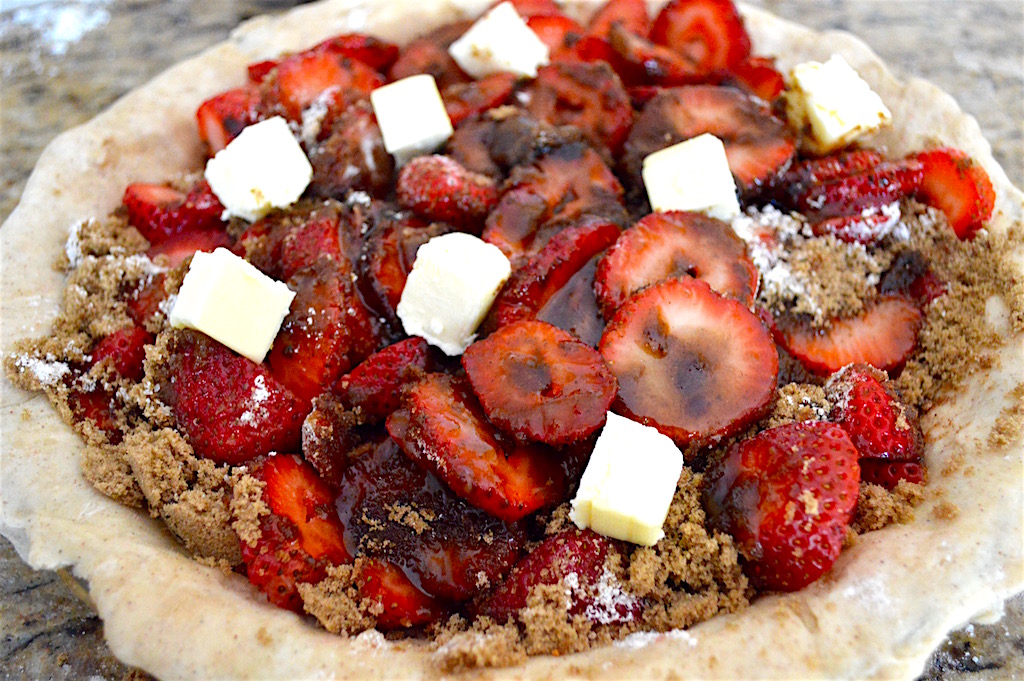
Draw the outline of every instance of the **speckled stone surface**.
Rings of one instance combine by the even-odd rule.
[[[123,94],[174,63],[224,38],[234,25],[255,14],[278,11],[296,3],[283,0],[77,0],[0,0],[0,222],[10,213],[43,146],[59,132],[91,118]],[[1024,4],[1019,0],[759,0],[754,2],[784,17],[818,28],[848,29],[868,42],[899,76],[921,75],[954,95],[964,109],[977,117],[999,160],[1017,186],[1024,186]],[[84,588],[64,573],[34,571],[21,561],[6,541],[0,538],[0,679],[107,679],[148,678],[116,661],[102,640],[102,624],[88,604]],[[934,655],[922,679],[1024,679],[1024,593],[1009,601],[1002,621],[988,626],[972,625],[954,633]]]

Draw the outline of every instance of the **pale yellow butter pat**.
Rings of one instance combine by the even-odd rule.
[[[848,63],[842,56],[835,54],[825,62],[805,62],[794,67],[790,75],[786,100],[790,120],[797,126],[809,129],[810,137],[804,139],[803,144],[817,153],[827,153],[844,147],[864,135],[891,123],[891,114],[881,99]]]
[[[272,209],[288,207],[302,195],[312,178],[312,168],[304,152],[283,118],[276,116],[247,127],[223,149],[207,162],[204,175],[214,193],[225,207],[225,217],[235,216],[254,222]]]
[[[502,2],[482,17],[449,47],[449,54],[465,72],[476,78],[499,72],[509,72],[522,76],[535,77],[539,67],[549,63],[549,48],[529,27],[510,2]]]
[[[475,332],[511,272],[509,260],[497,247],[469,234],[456,232],[432,238],[419,248],[397,308],[397,313],[407,334],[421,337],[450,356],[460,355],[475,340]]]
[[[609,412],[606,423],[597,441],[576,495],[571,504],[570,518],[581,529],[589,528],[602,535],[646,546],[652,546],[664,537],[663,526],[683,466],[683,455],[672,440],[655,429]]]
[[[222,247],[211,253],[197,252],[194,256],[169,315],[169,323],[176,328],[192,328],[209,336],[256,363],[262,362],[273,343],[295,295],[284,283],[270,278],[246,261]]]
[[[433,76],[426,74],[421,74],[408,77],[376,89],[371,94],[371,102],[381,133],[385,148],[394,158],[398,165],[403,165],[415,156],[433,152],[451,136],[454,130]]]
[[[642,177],[653,210],[658,212],[673,211],[697,211],[719,219],[727,221],[740,214],[740,209],[734,179],[728,164],[724,144],[715,136],[705,133],[648,155],[643,161]]]

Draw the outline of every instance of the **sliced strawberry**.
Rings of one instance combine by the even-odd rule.
[[[744,305],[713,292],[706,282],[692,278],[668,280],[650,287],[626,301],[610,321],[598,347],[620,385],[614,410],[639,422],[652,426],[675,440],[682,447],[692,442],[702,444],[732,435],[765,414],[775,396],[778,356],[767,328]]]
[[[380,429],[366,425],[361,415],[346,409],[339,399],[331,393],[324,393],[313,399],[311,410],[304,420],[302,428],[302,455],[324,480],[336,489],[342,484],[342,477],[350,462],[365,452],[365,448],[380,440]]]
[[[760,274],[746,253],[746,245],[726,223],[699,213],[673,212],[649,214],[622,234],[599,262],[594,286],[606,320],[610,319],[616,310],[629,296],[647,286],[674,277],[695,277],[708,283],[716,292],[739,301],[748,307],[753,304]]]
[[[356,571],[356,584],[361,598],[376,604],[380,609],[379,614],[375,614],[376,627],[385,630],[392,630],[424,625],[439,620],[448,610],[441,601],[420,589],[405,573],[399,566],[388,561],[370,558],[358,561]]]
[[[286,388],[277,382],[264,367],[236,354],[219,343],[198,332],[185,330],[175,334],[169,344],[167,361],[163,364],[168,377],[160,382],[160,398],[172,409],[179,429],[193,447],[197,455],[225,463],[238,464],[273,451],[298,451],[300,431],[305,412],[299,400]]]
[[[620,227],[612,223],[592,222],[566,228],[554,235],[544,248],[513,273],[496,298],[482,326],[485,333],[519,320],[531,319],[566,285],[568,281],[594,257],[613,243],[620,233]]]
[[[847,243],[874,244],[891,232],[892,228],[899,223],[901,213],[898,202],[866,207],[859,213],[852,215],[832,217],[812,223],[811,230],[817,236],[831,235]]]
[[[346,409],[356,410],[365,420],[372,422],[382,421],[401,404],[402,389],[430,370],[433,364],[427,342],[419,337],[412,337],[391,345],[375,353],[339,379],[333,388]]]
[[[643,0],[607,0],[595,13],[590,20],[587,29],[587,34],[607,39],[610,29],[616,24],[633,34],[640,36],[648,35],[651,20],[647,7],[647,3]]]
[[[497,246],[517,265],[540,251],[551,237],[567,225],[587,221],[625,223],[625,211],[622,204],[622,186],[598,154],[582,143],[572,143],[561,146],[529,166],[516,168],[509,182],[511,189],[505,193],[487,219],[483,239]]]
[[[377,319],[364,306],[353,283],[351,269],[337,260],[320,259],[311,266],[300,270],[286,281],[296,295],[266,360],[274,377],[306,403],[332,386],[339,376],[371,354],[378,346],[380,339]]]
[[[453,84],[469,82],[473,79],[462,70],[448,52],[450,45],[462,35],[472,25],[474,21],[463,21],[444,25],[404,46],[388,74],[389,81],[395,81],[418,74],[427,74],[433,76],[439,90],[443,91]]]
[[[91,365],[95,365],[104,360],[108,360],[119,375],[134,382],[140,381],[144,374],[145,346],[153,342],[154,336],[142,327],[133,325],[119,330],[101,339],[91,351]]]
[[[669,86],[698,83],[704,81],[704,75],[697,71],[693,63],[673,50],[657,44],[618,25],[613,25],[609,31],[608,42],[618,58],[610,62],[625,84],[631,86],[646,85]]]
[[[381,216],[366,237],[363,258],[370,283],[384,314],[396,321],[396,312],[408,275],[412,268],[419,247],[434,237],[451,231],[450,227],[442,223],[427,224],[408,213],[389,213]]]
[[[504,441],[486,418],[467,381],[442,374],[429,374],[406,390],[406,404],[387,418],[388,432],[412,460],[438,476],[460,497],[497,518],[510,522],[518,520],[541,508],[550,507],[564,500],[567,489],[567,481],[556,452],[538,444],[522,445]]]
[[[598,62],[604,62],[610,66],[627,88],[636,84],[638,76],[634,65],[625,61],[612,46],[607,38],[590,35],[585,35],[574,44],[571,48],[562,53],[558,58],[563,61]]]
[[[159,256],[168,268],[176,268],[197,252],[211,252],[220,247],[228,248],[232,247],[232,239],[225,231],[202,231],[183,232],[170,237],[150,247],[145,254],[155,262]]]
[[[833,406],[828,419],[844,428],[862,457],[901,460],[916,460],[922,456],[924,440],[915,411],[904,404],[886,373],[866,364],[850,364],[831,376],[826,384],[826,395]]]
[[[191,188],[187,194],[166,185],[135,183],[128,185],[123,196],[123,203],[127,211],[128,222],[155,246],[178,234],[197,231],[223,230],[225,224],[221,217],[225,209],[204,180]]]
[[[465,120],[507,102],[514,90],[517,79],[516,75],[508,72],[501,72],[488,75],[469,83],[457,83],[446,88],[442,93],[446,111],[453,126],[457,126]]]
[[[498,5],[505,1],[510,2],[516,10],[520,17],[527,18],[538,15],[556,15],[562,12],[555,0],[496,0],[488,9],[488,11]]]
[[[527,25],[549,49],[551,59],[557,58],[560,54],[569,49],[584,35],[584,29],[578,22],[563,14],[553,14],[533,15],[526,19]]]
[[[333,503],[334,493],[308,464],[291,455],[280,455],[267,458],[252,472],[253,476],[264,482],[263,499],[272,513],[260,519],[260,537],[254,546],[241,541],[242,554],[249,580],[266,594],[269,601],[283,608],[302,613],[302,600],[297,588],[299,583],[315,583],[326,577],[326,565],[351,562],[351,557],[344,544],[344,530],[339,521]]]
[[[265,95],[269,105],[278,107],[290,121],[301,122],[303,111],[329,90],[342,92],[356,99],[369,96],[370,92],[386,82],[377,71],[357,60],[325,52],[295,54],[284,59],[276,66],[275,75],[269,81]]]
[[[319,259],[329,259],[344,263],[340,236],[341,218],[336,211],[325,210],[312,212],[306,221],[288,230],[281,241],[280,254],[280,279],[288,279],[302,268],[311,266]]]
[[[713,463],[706,473],[704,499],[710,525],[731,534],[746,561],[745,570],[757,587],[785,591],[795,591],[813,582],[830,568],[841,551],[847,525],[858,499],[860,474],[856,450],[845,432],[837,425],[818,421],[807,421],[778,426],[734,445],[723,458]]]
[[[520,528],[509,526],[457,498],[434,476],[418,466],[402,452],[392,439],[386,438],[377,447],[355,460],[345,472],[337,503],[349,546],[363,554],[394,562],[431,596],[459,601],[466,600],[506,575],[520,554],[523,538]]]
[[[364,191],[374,196],[383,197],[390,193],[394,174],[394,160],[384,147],[383,138],[370,103],[364,100],[343,104],[338,99],[346,96],[340,91],[334,95],[320,124],[317,142],[309,147],[308,156],[313,169],[313,176],[308,190],[313,197],[334,198],[346,196],[350,191]]]
[[[731,70],[750,55],[751,41],[738,10],[732,0],[672,0],[655,16],[649,35],[654,42],[667,46],[684,56],[695,65],[700,72],[710,75],[714,72]]]
[[[200,139],[206,144],[208,156],[212,156],[224,148],[246,127],[258,121],[261,114],[261,95],[255,87],[242,87],[226,91],[203,102],[197,110],[196,115]]]
[[[923,164],[923,175],[915,195],[923,202],[938,208],[945,214],[952,229],[961,240],[972,238],[991,216],[994,208],[995,192],[988,174],[980,164],[960,150],[948,147],[942,147],[919,153],[909,158]]]
[[[885,206],[913,193],[920,184],[923,176],[923,164],[911,160],[895,162],[884,162],[862,172],[844,176],[821,184],[810,185],[805,192],[796,197],[794,207],[813,221],[821,221],[832,217],[858,215],[869,209]]]
[[[94,427],[105,433],[109,442],[116,445],[122,441],[122,434],[118,424],[113,403],[114,397],[107,391],[98,387],[90,391],[70,390],[68,397],[68,405],[75,422],[90,421]]]
[[[661,92],[665,88],[659,86],[647,85],[640,85],[638,86],[628,87],[627,91],[630,96],[633,105],[635,109],[640,110],[652,99]]]
[[[473,389],[489,421],[520,441],[537,441],[556,446],[584,439],[600,429],[616,393],[617,383],[598,352],[562,330],[541,321],[520,321],[503,327],[484,339],[471,344],[462,356],[462,364]]]
[[[597,347],[605,327],[594,290],[595,274],[600,254],[593,257],[581,268],[556,292],[552,295],[536,313],[536,319],[547,322],[572,334],[591,347]]]
[[[730,169],[735,177],[741,193],[750,194],[773,182],[777,175],[785,171],[795,154],[795,140],[785,123],[773,115],[764,101],[732,88],[707,85],[696,85],[665,89],[650,101],[636,120],[627,140],[622,163],[637,187],[642,186],[641,170],[643,159],[651,153],[704,133],[711,133],[723,141]]]
[[[809,370],[820,375],[828,375],[851,363],[866,363],[888,372],[901,366],[916,347],[918,331],[922,321],[922,313],[918,307],[903,297],[895,296],[883,296],[856,317],[831,321],[831,325],[819,330],[793,320],[781,319],[776,322],[774,333],[776,341],[801,362]]]
[[[128,313],[137,326],[146,327],[148,321],[160,312],[161,306],[167,298],[167,294],[164,288],[166,277],[165,273],[157,273],[141,284],[128,295],[125,301]]]
[[[589,530],[579,530],[572,528],[548,537],[517,563],[506,579],[482,604],[481,613],[502,624],[512,618],[518,619],[519,611],[526,607],[530,591],[539,586],[563,583],[568,588],[568,612],[569,616],[584,615],[596,623],[632,622],[639,614],[639,602],[612,582],[602,586],[605,592],[602,598],[598,596],[598,585],[603,579],[607,583],[611,573],[605,565],[610,555],[623,555],[624,551],[619,543]]]
[[[885,159],[881,153],[872,149],[856,149],[795,162],[778,179],[776,186],[772,187],[773,198],[785,208],[796,209],[798,197],[808,192],[811,188],[868,171],[883,163]]]
[[[245,259],[267,275],[277,279],[283,279],[281,265],[281,250],[284,239],[294,227],[292,218],[285,213],[275,211],[251,224],[239,237],[231,250],[235,254]]]
[[[596,145],[607,147],[613,154],[617,154],[626,138],[633,119],[633,112],[630,100],[619,78],[608,65],[598,62],[590,63],[570,61],[553,63],[538,69],[537,77],[520,94],[526,110],[535,117],[554,125],[575,125]]]
[[[879,485],[890,490],[894,490],[900,481],[904,480],[909,483],[918,484],[924,483],[926,478],[926,469],[920,460],[910,461],[862,458],[859,461],[861,472],[861,482]]]
[[[280,60],[272,59],[270,60],[263,60],[248,64],[246,68],[249,82],[252,86],[261,84],[278,64]]]
[[[882,276],[878,290],[883,294],[907,295],[922,307],[947,293],[947,286],[931,269],[927,260],[918,250],[907,250],[900,253],[889,269]]]
[[[397,59],[399,52],[399,47],[394,44],[373,36],[356,33],[348,33],[331,37],[315,45],[310,51],[323,52],[349,57],[363,63],[378,71],[386,71]]]
[[[446,222],[458,228],[479,233],[482,229],[484,219],[497,202],[498,192],[495,182],[490,177],[469,171],[456,161],[446,155],[419,156],[407,163],[399,174],[396,190],[398,202],[426,220]]]
[[[776,69],[774,58],[752,56],[733,66],[730,72],[723,77],[723,84],[730,85],[735,85],[745,90],[767,102],[773,102],[785,89],[785,77]]]

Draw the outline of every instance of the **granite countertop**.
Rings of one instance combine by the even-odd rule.
[[[281,0],[1,0],[0,5],[0,151],[0,223],[9,215],[42,148],[59,132],[91,118],[123,94],[178,61],[224,38],[233,26],[252,15],[281,10],[298,3]],[[752,3],[813,27],[846,29],[866,40],[901,77],[915,75],[929,79],[954,96],[965,110],[976,116],[1013,183],[1024,187],[1024,4],[1019,0],[894,0],[890,2],[855,0],[758,0]],[[34,571],[22,562],[8,542],[0,540],[0,679],[106,679],[149,678],[114,659],[103,640],[101,621],[90,607],[84,586],[64,572]],[[970,625],[950,635],[927,666],[923,679],[1024,678],[1024,597],[1022,593],[1007,603],[1007,615],[993,626]]]

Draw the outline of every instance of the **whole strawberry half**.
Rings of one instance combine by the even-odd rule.
[[[803,588],[829,570],[840,553],[848,522],[857,502],[860,476],[857,451],[844,429],[828,422],[809,421],[783,425],[762,432],[735,445],[708,469],[705,480],[704,500],[711,526],[732,534],[745,561],[745,571],[757,587],[773,590],[793,591]]]
[[[915,460],[920,457],[923,447],[923,436],[914,411],[905,406],[885,372],[865,364],[852,364],[831,376],[826,386],[826,393],[832,406],[830,420],[838,424],[847,432],[861,457],[900,460]]]
[[[295,395],[273,378],[265,368],[235,353],[223,345],[198,332],[185,329],[171,341],[166,362],[167,380],[162,381],[161,397],[173,410],[178,426],[198,455],[225,463],[238,464],[273,451],[298,451],[305,411]]]

